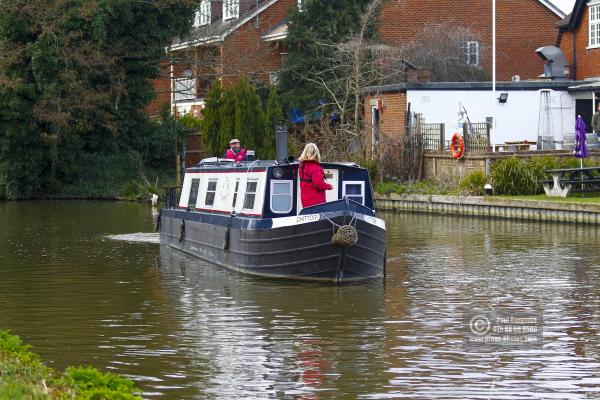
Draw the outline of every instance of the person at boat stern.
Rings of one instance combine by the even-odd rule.
[[[229,142],[230,147],[227,151],[225,157],[227,159],[235,160],[235,162],[240,162],[245,160],[246,156],[246,150],[242,148],[238,139],[233,139]]]
[[[309,207],[314,205],[321,204],[326,202],[326,190],[333,190],[333,186],[325,182],[325,178],[324,171],[320,163],[321,159],[320,153],[318,147],[313,143],[308,143],[305,147],[303,152],[299,159],[301,163],[299,169],[301,200],[303,208]]]

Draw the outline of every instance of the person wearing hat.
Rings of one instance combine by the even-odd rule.
[[[242,148],[241,149],[240,141],[237,139],[232,139],[229,144],[230,148],[227,150],[225,158],[228,159],[235,160],[235,162],[240,162],[245,160],[246,156],[246,150]]]

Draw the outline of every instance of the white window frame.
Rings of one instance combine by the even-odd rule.
[[[293,200],[294,202],[293,195],[293,180],[271,180],[270,189],[270,209],[272,213],[279,214],[287,214],[291,212],[293,208]],[[274,188],[275,184],[281,184],[283,183],[288,184],[290,200],[289,204],[289,208],[285,211],[277,211],[273,210],[273,206]],[[280,194],[274,196],[284,196]]]
[[[478,41],[467,41],[463,43],[461,50],[460,48],[461,54],[461,58],[464,57],[463,61],[466,65],[479,66],[480,64],[480,45]],[[475,50],[472,54],[471,49],[472,44]],[[474,59],[472,63],[472,56],[474,56]]]
[[[239,0],[223,0],[223,20],[235,19],[239,17]]]
[[[304,11],[304,0],[298,0],[298,3],[297,3],[299,11]]]
[[[269,83],[273,85],[277,85],[279,82],[279,72],[277,71],[269,71]]]
[[[210,24],[211,22],[211,4],[210,0],[201,0],[199,8],[196,12],[194,20],[194,27],[198,27]]]
[[[600,1],[591,1],[587,3],[588,9],[588,49],[595,48],[600,48]]]
[[[248,211],[252,211],[255,209],[256,205],[256,201],[259,187],[258,186],[259,180],[257,179],[247,179],[245,183],[244,194],[243,202],[242,206],[242,210]],[[249,193],[254,195],[254,200],[252,206],[252,208],[246,208],[246,198]],[[248,192],[248,185],[251,183],[256,183],[256,187],[254,192]],[[238,196],[239,198],[239,193]]]
[[[342,184],[342,199],[346,198],[346,189],[347,185],[359,185],[361,186],[361,190],[362,204],[364,207],[366,199],[365,192],[365,182],[363,181],[344,181]],[[351,197],[355,197],[357,195],[350,195]]]
[[[206,191],[203,203],[206,208],[214,208],[217,199],[218,183],[218,179],[216,178],[209,178],[207,182]],[[212,205],[207,204],[207,200],[209,193],[213,193],[214,194],[213,203]],[[209,185],[214,182],[215,184],[215,190],[213,191],[209,191]]]

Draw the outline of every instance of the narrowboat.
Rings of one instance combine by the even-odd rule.
[[[323,163],[326,179],[335,189],[327,192],[327,202],[303,209],[300,198],[299,162],[287,158],[276,161],[246,161],[238,162],[217,158],[206,159],[186,171],[179,199],[174,188],[167,189],[166,206],[160,212],[157,222],[161,244],[240,273],[279,279],[324,282],[339,284],[359,282],[382,278],[385,274],[386,252],[386,222],[376,217],[368,171],[353,163]]]

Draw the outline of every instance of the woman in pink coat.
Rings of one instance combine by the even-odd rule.
[[[308,143],[305,147],[303,152],[299,159],[301,163],[299,169],[300,186],[301,196],[301,202],[304,209],[314,205],[321,204],[326,202],[326,190],[333,190],[333,186],[325,182],[324,170],[320,164],[321,158],[318,147],[313,143]]]

